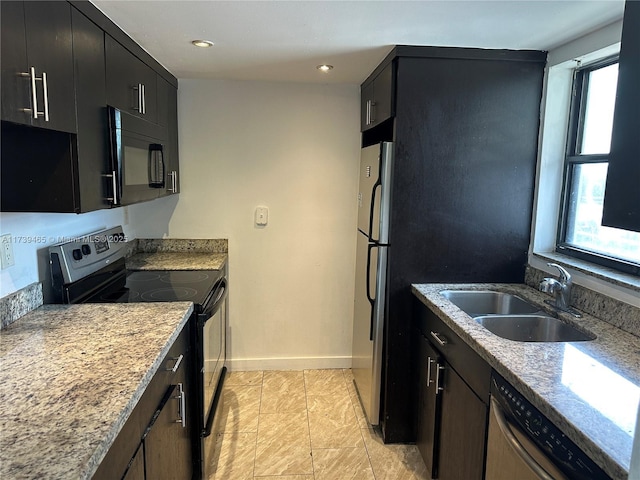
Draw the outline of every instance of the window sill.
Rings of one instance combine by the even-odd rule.
[[[553,275],[558,274],[555,270],[545,265],[550,262],[557,263],[570,270],[573,276],[573,282],[603,294],[636,306],[640,306],[640,278],[632,275],[619,272],[615,270],[572,257],[553,252],[536,252],[529,255],[529,264],[533,267],[548,272]]]

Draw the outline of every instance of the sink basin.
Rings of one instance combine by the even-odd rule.
[[[511,294],[487,290],[446,290],[439,292],[445,297],[459,308],[472,317],[491,314],[529,314],[540,312],[541,308],[531,304],[520,298]]]
[[[485,315],[476,317],[475,320],[491,332],[500,337],[516,341],[527,342],[570,342],[594,340],[597,336],[583,332],[555,318],[543,315]]]

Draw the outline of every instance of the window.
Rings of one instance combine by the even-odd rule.
[[[617,58],[608,60],[576,70],[570,120],[565,169],[563,203],[557,248],[559,252],[637,275],[640,274],[640,233],[602,226],[601,222],[614,110],[618,68]]]

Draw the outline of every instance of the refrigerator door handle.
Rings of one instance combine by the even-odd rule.
[[[370,280],[371,258],[371,252],[373,248],[377,248],[377,245],[369,244],[367,253],[366,276],[366,292],[367,298],[371,306],[370,323],[370,329],[369,340],[373,341],[374,320],[375,302],[375,298],[371,297],[370,292]]]
[[[368,236],[370,241],[379,241],[379,238],[373,238],[373,228],[375,205],[376,193],[382,185],[380,178],[379,176],[372,189],[371,202],[369,210],[369,223]],[[378,234],[379,237],[379,231]]]

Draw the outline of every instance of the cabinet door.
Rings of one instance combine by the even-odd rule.
[[[640,172],[640,90],[640,28],[640,2],[627,1],[625,5],[621,49],[619,61],[619,71],[611,146],[604,203],[603,220],[604,225],[640,232]]]
[[[108,179],[103,176],[109,169],[108,121],[106,109],[106,95],[104,53],[104,32],[90,20],[74,8],[72,14],[74,57],[74,72],[77,107],[78,130],[77,138],[78,186],[76,195],[78,212],[85,212],[109,207],[109,203],[106,199],[111,191],[111,186],[107,185]]]
[[[392,116],[392,107],[393,91],[394,87],[393,82],[393,63],[391,62],[380,72],[374,81],[374,103],[372,119],[372,124],[376,125],[386,120]]]
[[[105,38],[106,60],[107,92],[107,104],[150,121],[156,123],[158,118],[157,105],[157,74],[149,67],[110,36],[106,34]]]
[[[483,466],[488,408],[473,392],[449,364],[445,362],[440,437],[440,448],[438,460],[438,478],[442,480],[457,480],[461,479],[470,480],[483,478]]]
[[[393,112],[393,103],[392,103],[394,91],[393,72],[393,63],[389,63],[382,71],[377,74],[375,78],[368,83],[362,86],[361,93],[361,130],[364,131],[377,125],[383,122],[392,116]]]
[[[1,69],[2,73],[1,82],[1,104],[2,120],[31,125],[30,113],[24,109],[31,109],[30,89],[29,78],[23,75],[28,71],[27,63],[26,36],[24,20],[24,2],[12,1],[1,1],[0,5],[1,35]]]
[[[67,132],[75,133],[76,129],[71,22],[71,7],[67,2],[55,1],[38,1],[18,2],[8,1],[1,3],[2,27],[2,119],[18,123]],[[36,119],[31,111],[35,108],[38,113]],[[35,73],[35,80],[31,75],[32,66]],[[36,105],[32,105],[35,97]]]
[[[124,475],[123,480],[145,480],[144,448],[144,443],[141,443],[130,463],[127,470]]]
[[[373,82],[369,82],[371,83],[362,86],[361,91],[361,130],[364,131],[370,127],[370,123],[372,104],[374,99],[374,95],[373,91],[374,87]]]
[[[419,391],[418,426],[416,443],[424,461],[430,478],[437,478],[437,465],[440,406],[440,394],[437,383],[438,369],[440,365],[440,356],[424,336],[419,335]]]
[[[167,142],[165,150],[165,170],[167,174],[165,195],[179,193],[179,165],[177,105],[177,89],[158,75],[157,81],[158,87],[158,123],[166,128],[166,136]]]
[[[145,451],[146,474],[148,478],[153,479],[169,478],[174,479],[191,479],[192,473],[192,462],[189,436],[185,433],[186,429],[181,422],[182,416],[187,414],[180,404],[187,404],[182,400],[181,392],[183,396],[182,384],[170,386],[154,417],[144,441]]]
[[[73,73],[73,58],[71,20],[71,6],[67,2],[55,1],[28,1],[24,3],[28,63],[28,67],[35,67],[36,76],[43,79],[36,82],[37,111],[48,112],[49,120],[47,121],[44,115],[32,120],[32,124],[39,127],[74,133],[76,129],[75,104]],[[46,74],[46,86],[43,80]]]

